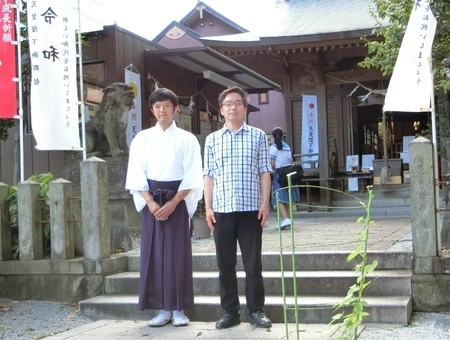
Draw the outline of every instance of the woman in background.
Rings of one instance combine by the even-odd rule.
[[[280,225],[275,228],[283,230],[290,227],[291,223],[291,218],[288,204],[289,202],[288,188],[282,189],[278,181],[278,176],[277,169],[290,165],[293,161],[292,151],[288,144],[283,141],[284,132],[282,128],[278,127],[273,129],[272,134],[274,138],[274,143],[270,148],[270,156],[272,168],[275,170],[272,187],[272,194],[271,203],[273,207],[277,205],[276,193],[278,196],[280,213],[283,219]],[[299,190],[295,187],[291,187],[292,198],[292,202],[295,202],[299,201]]]

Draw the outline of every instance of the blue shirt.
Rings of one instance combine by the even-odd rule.
[[[204,166],[204,175],[209,176],[213,178],[213,196],[212,209],[216,212],[225,213],[239,211],[257,211],[261,204],[261,195],[260,174],[266,172],[270,172],[271,168],[269,154],[269,146],[266,134],[261,130],[257,128],[249,126],[244,123],[240,129],[234,134],[226,125],[220,130],[214,132],[207,137],[205,143]]]

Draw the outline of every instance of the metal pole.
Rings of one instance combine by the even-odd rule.
[[[15,119],[19,119],[19,140],[20,174],[20,182],[24,182],[24,158],[23,135],[23,129],[24,131],[23,122],[23,97],[22,70],[21,59],[20,26],[21,28],[20,19],[20,13],[22,5],[22,0],[17,0],[17,5],[11,5],[11,7],[16,8],[16,18],[15,22],[16,30],[16,39],[15,43],[17,46],[17,78],[13,80],[18,82],[18,88],[19,114],[14,117]]]
[[[387,143],[386,126],[387,128],[386,121],[386,115],[384,110],[382,113],[383,137],[383,153],[384,165],[387,169],[388,165],[388,160],[387,162],[388,156],[387,147]]]
[[[83,73],[82,56],[81,30],[81,11],[80,0],[78,0],[78,55],[79,71],[80,95],[80,99],[81,99],[79,103],[80,107],[80,112],[82,129],[82,138],[83,160],[86,160],[86,141],[85,120],[84,110],[85,112],[84,98]]]
[[[434,161],[434,180],[435,184],[434,188],[435,198],[435,218],[436,236],[437,254],[441,253],[440,252],[441,246],[441,239],[439,223],[440,206],[439,187],[440,183],[439,178],[438,157],[437,146],[437,137],[436,116],[435,107],[434,88],[434,84],[432,64],[432,60],[430,57],[430,63],[431,89],[431,102],[432,128],[433,159]]]

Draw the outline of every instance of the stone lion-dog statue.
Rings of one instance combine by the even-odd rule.
[[[113,83],[103,90],[104,94],[96,115],[85,124],[86,136],[86,151],[91,156],[100,154],[114,156],[112,157],[124,156],[128,154],[129,150],[126,139],[126,130],[128,123],[129,110],[133,105],[133,101],[135,94],[131,86],[124,83]]]

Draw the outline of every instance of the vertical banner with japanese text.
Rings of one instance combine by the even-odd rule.
[[[432,79],[431,62],[432,57],[431,53],[437,22],[430,8],[430,0],[416,0],[413,7],[399,52],[391,79],[390,80],[385,99],[384,111],[417,112],[426,111],[430,111],[431,96],[433,83]]]
[[[14,10],[11,6],[14,2],[14,0],[0,0],[0,25],[1,29],[0,50],[0,118],[13,118],[17,113],[17,86],[13,79],[16,78],[16,46],[11,43],[16,40],[15,33],[15,19]]]
[[[317,95],[302,95],[302,135],[301,154],[318,154],[319,152],[319,141],[318,120],[317,99]],[[301,161],[308,161],[319,160],[318,155],[312,156],[302,156]],[[303,167],[308,168],[312,166],[307,163],[302,165]]]
[[[127,132],[126,130],[127,142],[128,146],[130,146],[132,140],[137,133],[142,130],[142,114],[141,93],[140,74],[132,71],[127,67],[125,70],[125,83],[129,85],[132,89],[134,93],[133,105],[130,109],[128,119]]]
[[[76,53],[76,39],[75,32],[78,21],[75,14],[72,10],[72,0],[35,0],[27,2],[28,29],[31,67],[31,93],[30,104],[32,128],[38,150],[80,150],[77,74]]]

